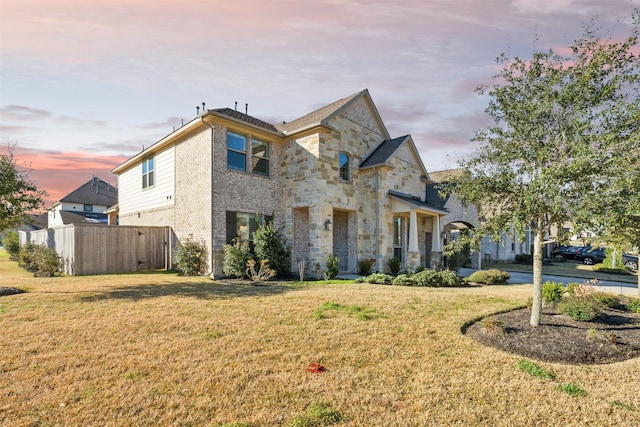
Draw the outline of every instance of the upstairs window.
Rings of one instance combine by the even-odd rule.
[[[342,180],[349,181],[350,179],[350,160],[349,155],[343,152],[341,152],[339,156],[339,175]]]
[[[252,137],[249,145],[249,137],[232,131],[227,131],[227,165],[229,169],[245,172],[250,172],[256,175],[269,176],[269,171],[270,147],[269,143]]]
[[[255,139],[252,139],[252,155],[251,159],[252,167],[252,173],[267,176],[269,175],[269,143]]]
[[[142,162],[142,187],[143,189],[154,186],[155,181],[154,178],[154,157],[149,157]]]
[[[241,171],[246,171],[246,151],[247,147],[246,140],[246,136],[234,132],[228,131],[227,134],[227,162],[228,168]]]
[[[93,210],[93,206],[90,204],[84,204],[84,212],[92,212]]]

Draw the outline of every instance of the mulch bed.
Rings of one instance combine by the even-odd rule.
[[[534,328],[529,325],[530,317],[530,310],[525,308],[487,317],[501,322],[502,332],[496,333],[484,327],[480,321],[469,326],[463,333],[485,345],[511,353],[545,362],[580,365],[606,364],[623,361],[640,356],[640,314],[614,309],[607,309],[595,321],[589,322],[576,321],[551,309],[544,309],[539,328]]]
[[[11,295],[23,293],[25,293],[25,291],[20,289],[9,287],[0,287],[0,296]]]

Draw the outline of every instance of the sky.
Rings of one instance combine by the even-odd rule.
[[[480,85],[491,84],[500,67],[495,60],[502,53],[529,59],[534,51],[563,50],[582,35],[584,25],[597,16],[597,25],[614,36],[628,35],[633,8],[640,8],[640,0],[170,0],[0,0],[0,154],[12,150],[18,165],[30,169],[30,179],[47,193],[47,207],[95,176],[117,185],[111,169],[197,116],[196,107],[205,103],[207,109],[231,107],[238,103],[238,109],[270,123],[288,121],[367,88],[392,138],[410,133],[429,172],[457,167],[457,161],[471,155],[477,147],[471,140],[476,130],[492,125],[484,110],[489,100],[474,91]]]

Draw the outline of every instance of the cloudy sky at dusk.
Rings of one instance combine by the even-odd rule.
[[[600,27],[627,36],[633,7],[640,7],[639,0],[163,0],[0,0],[0,151],[6,152],[8,144],[16,144],[13,152],[19,164],[31,164],[31,179],[49,193],[48,204],[96,176],[115,184],[112,168],[194,117],[198,105],[216,108],[248,105],[249,114],[269,122],[288,121],[367,87],[392,137],[412,134],[429,172],[455,167],[457,160],[473,151],[472,138],[474,131],[489,124],[483,110],[488,102],[473,91],[480,84],[488,84],[497,70],[495,59],[501,52],[529,58],[534,50],[563,49],[582,34],[582,25],[597,14]]]

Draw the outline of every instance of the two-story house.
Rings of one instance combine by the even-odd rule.
[[[440,217],[447,211],[426,201],[426,187],[431,181],[410,135],[391,138],[368,91],[363,90],[287,123],[271,124],[232,109],[208,110],[112,170],[118,177],[119,198],[118,211],[121,225],[170,225],[179,241],[194,239],[207,246],[210,274],[217,276],[222,274],[223,245],[238,237],[249,240],[261,219],[272,220],[283,229],[291,249],[292,272],[298,260],[305,259],[308,265],[323,267],[331,254],[340,257],[340,271],[356,273],[359,260],[373,260],[373,270],[386,271],[388,260],[396,256],[406,265],[439,266],[441,259]]]
[[[48,227],[52,227],[82,222],[107,224],[108,221],[106,211],[113,206],[117,204],[118,196],[117,188],[110,184],[94,176],[91,180],[71,192],[48,208]]]

